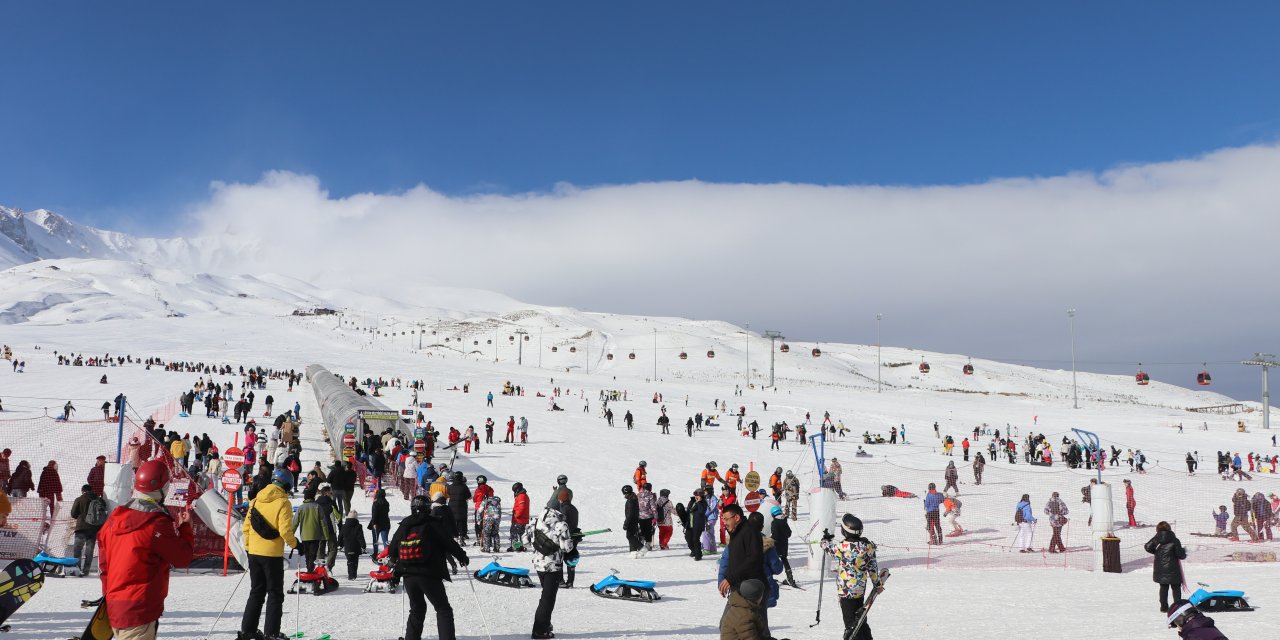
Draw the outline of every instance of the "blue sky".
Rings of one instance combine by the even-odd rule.
[[[611,226],[654,218],[713,237],[743,220],[758,232],[737,237],[745,270],[775,285],[769,297],[726,286],[743,272],[699,259],[705,248],[654,236],[649,246],[674,245],[642,272],[608,269],[612,256],[575,264],[560,245],[601,238],[552,234],[522,281],[502,272],[434,271],[439,284],[490,288],[532,302],[632,313],[710,317],[783,330],[800,338],[870,342],[877,311],[896,319],[885,341],[929,349],[1060,363],[1066,357],[1061,314],[1067,306],[1080,307],[1085,358],[1094,362],[1226,362],[1261,350],[1280,351],[1270,324],[1224,305],[1218,283],[1274,286],[1274,270],[1202,243],[1225,230],[1239,239],[1275,215],[1271,186],[1280,128],[1280,4],[1177,2],[883,2],[160,3],[0,3],[0,205],[52,209],[97,226],[153,235],[215,230],[224,218],[247,226],[278,214],[290,229],[351,203],[331,203],[305,179],[262,180],[268,170],[313,177],[330,199],[359,193],[396,194],[420,184],[455,200],[392,199],[382,217],[404,227],[441,221],[484,237],[487,214],[467,205],[465,196],[555,191],[557,184],[634,186],[565,200],[508,198],[494,209],[522,212],[545,229],[589,219],[597,206],[606,244],[629,232]],[[877,191],[832,194],[774,188],[756,198],[670,184],[659,195],[636,184],[690,179],[727,184],[897,185],[893,237],[877,240],[881,271],[857,262],[867,246],[830,244],[822,250],[851,259],[820,258],[793,240],[842,228],[841,203],[860,223],[879,224]],[[912,251],[961,256],[972,245],[970,272],[898,263]],[[1237,397],[1255,397],[1257,372],[1219,364],[1216,378]],[[238,209],[220,204],[214,181],[252,184]],[[1062,176],[1076,172],[1090,179],[1035,182],[1026,194],[989,180]],[[933,185],[977,185],[945,193],[966,203],[952,212],[935,202]],[[1106,171],[1188,159],[1192,166],[1133,170],[1118,187]],[[1189,380],[1198,367],[1182,364],[1148,370],[1173,381]],[[771,224],[810,209],[809,226],[776,233]],[[1057,210],[1053,228],[1037,217],[1074,198],[1093,207]],[[961,226],[941,234],[949,215],[971,217],[982,237]],[[1194,210],[1166,211],[1169,202],[1190,201],[1213,212],[1200,222]],[[454,238],[459,264],[487,250]],[[673,295],[672,280],[720,296]],[[310,204],[281,211],[280,192]],[[1079,245],[1054,248],[1043,227]],[[346,229],[325,223],[325,237],[348,238]],[[1112,232],[1108,209],[1130,225]],[[1078,215],[1098,231],[1062,224]],[[659,261],[672,270],[669,281],[651,271]],[[1092,369],[1125,372],[1136,367],[1098,364]]]
[[[1228,11],[1200,2],[1116,3],[939,2],[687,3],[368,3],[284,2],[239,4],[48,2],[0,5],[1,71],[8,95],[0,105],[0,200],[13,206],[55,208],[103,226],[173,230],[172,211],[206,195],[210,180],[249,181],[274,168],[316,175],[334,195],[403,189],[421,183],[448,194],[545,190],[560,182],[584,185],[696,178],[724,182],[800,182],[824,184],[956,184],[1003,176],[1049,175],[1179,157],[1274,138],[1280,124],[1276,37],[1280,4],[1243,2]]]

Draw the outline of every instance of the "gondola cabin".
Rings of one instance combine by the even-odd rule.
[[[707,354],[707,358],[711,359],[715,357],[715,353],[714,350],[708,350]]]
[[[492,343],[492,339],[487,339],[486,342],[486,344],[491,345]]]
[[[919,372],[923,374],[928,374],[930,371],[930,365],[926,362],[922,362],[919,366]]]
[[[611,353],[610,353],[606,355],[607,360],[611,361],[614,359],[614,355]]]
[[[570,349],[570,353],[576,353],[576,346],[571,346]]]
[[[634,360],[636,359],[636,355],[634,352],[630,352],[628,357],[629,357],[630,360]]]
[[[1209,386],[1211,383],[1211,378],[1210,374],[1206,371],[1201,371],[1197,376],[1197,384],[1203,386]]]
[[[473,346],[478,346],[478,341],[473,341]]]
[[[509,336],[509,342],[513,342],[515,341],[515,337],[513,336]]]
[[[551,348],[551,352],[554,353],[558,352],[558,347],[556,346],[552,346]]]
[[[811,352],[812,356],[812,357],[816,358],[821,356],[822,352],[819,348],[813,348]]]
[[[788,353],[790,350],[789,344],[784,343],[780,346],[779,351],[783,353]]]
[[[530,336],[528,335],[526,335],[523,337],[524,341],[528,341],[530,340]]]
[[[679,359],[683,360],[687,360],[688,356],[687,353],[682,351],[679,355]]]
[[[963,368],[963,375],[973,375],[974,369],[971,364],[966,364]]]
[[[1141,386],[1149,385],[1149,381],[1150,379],[1148,374],[1141,370],[1139,370],[1135,376],[1136,383]]]

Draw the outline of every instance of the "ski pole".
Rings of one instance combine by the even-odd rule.
[[[822,602],[823,587],[825,581],[827,552],[824,548],[822,556],[820,568],[820,577],[818,597],[815,618],[815,622],[808,627],[812,628],[816,626],[820,623],[821,606]]]
[[[470,588],[476,608],[480,615],[485,631],[486,637],[492,640],[492,636],[488,625],[486,616],[484,614],[484,609],[479,600],[478,595],[474,587],[474,579],[470,572],[466,572],[467,576],[467,582]]]
[[[211,626],[206,638],[212,636],[213,631],[228,607],[230,602],[234,597],[236,592],[242,583],[245,576],[249,574],[247,567],[242,573],[241,577],[233,589],[226,602]]]

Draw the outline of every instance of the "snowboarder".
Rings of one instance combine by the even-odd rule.
[[[181,511],[175,520],[163,505],[171,477],[163,460],[155,459],[142,464],[135,473],[132,499],[116,508],[98,534],[98,544],[101,550],[100,576],[107,613],[115,637],[145,640],[154,640],[168,590],[171,568],[186,568],[190,564],[194,551],[194,540],[189,511]]]
[[[453,611],[442,582],[451,580],[445,568],[445,558],[455,559],[463,568],[468,566],[469,558],[457,541],[441,533],[441,519],[431,516],[430,504],[425,496],[415,496],[410,504],[410,515],[401,521],[390,543],[388,555],[397,578],[402,580],[410,606],[404,640],[420,640],[428,601],[436,610],[437,632],[442,640],[455,640]]]
[[[770,529],[770,536],[773,540],[775,549],[784,567],[786,578],[786,584],[793,588],[798,588],[793,576],[792,570],[788,560],[789,540],[792,532],[787,519],[783,517],[783,509],[775,504],[769,511],[772,518]]]
[[[701,538],[707,527],[706,518],[706,508],[704,502],[705,492],[701,489],[697,489],[693,493],[691,498],[682,515],[678,512],[681,517],[681,523],[684,533],[686,543],[690,550],[690,556],[697,560],[701,560],[703,554]]]
[[[623,485],[622,492],[625,501],[624,510],[624,521],[622,526],[628,544],[630,557],[634,559],[641,556],[643,546],[641,542],[639,521],[640,517],[638,499],[630,485]]]
[[[865,603],[870,595],[882,591],[881,576],[876,557],[876,545],[862,536],[863,527],[861,520],[851,514],[844,514],[841,524],[843,540],[837,543],[834,534],[824,530],[821,547],[825,552],[831,554],[838,561],[837,595],[840,601],[846,640],[871,640],[872,636],[869,625],[863,619],[866,614]],[[863,621],[855,636],[854,631],[859,621]]]
[[[509,537],[511,545],[506,551],[511,552],[516,551],[516,545],[520,544],[529,521],[530,500],[521,482],[515,482],[512,487],[514,498],[512,510]]]

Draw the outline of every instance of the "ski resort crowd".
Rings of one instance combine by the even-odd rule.
[[[559,475],[545,502],[534,503],[522,481],[510,485],[510,510],[486,476],[454,470],[456,458],[495,445],[494,430],[501,430],[501,444],[528,444],[530,421],[520,414],[440,430],[419,411],[410,425],[377,432],[362,422],[354,458],[305,465],[298,431],[304,427],[300,402],[277,414],[269,380],[292,389],[304,380],[301,372],[112,355],[54,354],[65,366],[116,366],[133,363],[201,376],[178,400],[182,412],[191,415],[199,403],[208,418],[243,426],[243,487],[227,499],[240,512],[249,586],[236,640],[277,640],[288,637],[282,629],[286,551],[300,551],[304,567],[292,589],[320,594],[336,588],[338,552],[344,553],[347,580],[358,579],[362,555],[373,561],[370,589],[405,590],[409,604],[403,639],[422,639],[428,606],[435,611],[436,634],[444,640],[456,637],[454,611],[444,584],[471,567],[472,553],[528,553],[536,577],[494,564],[475,572],[475,579],[499,585],[537,587],[540,595],[530,628],[531,638],[555,638],[553,618],[559,590],[574,588],[581,540],[611,530],[583,531],[567,475]],[[778,466],[764,479],[732,462],[724,470],[714,460],[689,473],[689,493],[653,487],[648,461],[640,460],[621,489],[622,534],[632,559],[669,548],[678,526],[692,562],[716,557],[716,588],[726,601],[718,625],[722,639],[771,640],[769,613],[784,595],[780,587],[798,588],[788,554],[803,488],[796,473]],[[226,468],[222,451],[208,434],[180,434],[148,419],[145,437],[131,439],[123,454],[135,469],[132,497],[104,516],[102,455],[73,504],[77,567],[88,576],[97,545],[106,612],[116,638],[156,638],[171,568],[188,567],[195,553],[189,512],[162,506],[173,474],[156,456],[171,458],[203,490],[214,490]],[[1042,434],[1017,435],[1017,428],[976,427],[958,442],[932,424],[943,455],[971,462],[975,483],[981,486],[985,465],[1000,462],[1093,469],[1127,462],[1137,474],[1148,462],[1140,449],[1091,447],[1066,437],[1054,444]],[[819,548],[833,559],[845,640],[871,640],[868,612],[889,579],[859,518],[846,513],[836,534],[824,531]],[[741,406],[731,415],[727,402],[716,398],[712,410],[681,413],[686,439],[736,418],[738,435],[756,440],[766,430],[770,450],[792,442],[805,448],[814,430],[837,439],[852,431],[826,411],[816,425],[809,414],[793,425],[781,420],[765,428]],[[1182,580],[1177,561],[1186,554],[1164,521],[1145,549],[1154,555],[1162,609],[1185,639],[1218,640],[1212,621],[1187,601],[1168,602],[1169,591]],[[1240,489],[1213,514],[1217,533],[1237,539],[1241,527],[1252,541],[1270,540],[1280,499]],[[932,546],[962,533],[959,470],[950,460],[937,483],[929,483],[923,497],[924,523]],[[1027,493],[1014,504],[1015,546],[1024,553],[1033,551],[1034,524],[1044,515],[1052,531],[1047,553],[1065,552],[1061,533],[1071,509],[1055,491],[1038,510]],[[0,526],[7,513],[7,495],[21,499],[31,490],[54,503],[62,500],[62,484],[52,460],[34,483],[30,463],[22,459],[10,473],[10,448],[0,451]],[[1266,464],[1274,474],[1275,457],[1218,453],[1218,471],[1243,477]],[[351,378],[351,386],[378,396],[389,388],[411,387],[417,405],[417,380]],[[627,402],[628,391],[609,389],[595,395],[601,419],[612,428],[618,402]],[[641,581],[622,581],[605,596],[651,602],[657,594]],[[840,460],[832,456],[819,482],[845,499]],[[902,423],[885,437],[865,431],[863,445],[906,445],[908,426]],[[670,434],[669,409],[660,393],[653,396],[658,434]],[[573,393],[552,382],[547,396],[552,410]],[[408,502],[409,515],[392,523],[391,502],[397,495]],[[372,495],[369,512],[363,515],[351,502],[360,490]],[[1132,527],[1137,495],[1127,479],[1125,503]],[[882,496],[915,499],[913,494],[885,484]],[[104,418],[123,409],[120,396],[103,404]],[[638,418],[627,408],[620,419],[627,430],[634,429]],[[524,396],[525,388],[506,383],[501,395]],[[585,412],[590,412],[590,397],[579,389]],[[214,378],[239,375],[240,385]],[[494,405],[494,393],[485,394],[486,409]],[[1087,505],[1092,484],[1081,493]],[[69,401],[63,419],[75,413]]]

